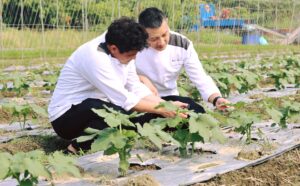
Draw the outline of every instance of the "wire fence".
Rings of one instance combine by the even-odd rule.
[[[300,25],[300,1],[296,0],[215,0],[208,1],[192,0],[80,0],[0,0],[0,56],[2,60],[7,59],[31,59],[35,57],[47,58],[48,57],[65,57],[78,46],[92,38],[102,33],[111,22],[115,19],[122,16],[127,16],[137,18],[138,15],[144,8],[154,6],[160,8],[167,14],[170,28],[176,31],[187,34],[194,43],[205,45],[232,45],[251,44],[259,37],[263,36],[265,40],[270,44],[289,44],[296,43],[300,30],[297,34],[297,29]],[[210,6],[210,17],[204,17],[207,13],[205,15],[205,4]]]

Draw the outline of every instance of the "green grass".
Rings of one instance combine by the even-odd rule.
[[[43,33],[37,30],[28,30],[30,29],[19,30],[10,28],[6,28],[0,32],[0,66],[3,68],[12,65],[28,65],[45,62],[64,63],[65,59],[78,47],[82,44],[97,36],[103,32],[97,31],[82,32],[82,31],[68,29],[48,30]],[[272,44],[265,46],[242,45],[241,43],[242,37],[229,30],[222,30],[221,32],[214,29],[203,29],[198,32],[194,32],[184,33],[194,44],[200,58],[225,55],[233,57],[237,55],[246,54],[256,55],[257,54],[270,52],[274,53],[278,52],[283,53],[285,52],[300,53],[300,45],[288,45],[290,46]]]
[[[1,57],[1,59],[5,60],[6,59],[25,59],[40,58],[44,58],[61,57],[65,57],[70,55],[75,49],[76,48],[70,48],[68,49],[61,50],[57,49],[50,49],[44,50],[40,49],[24,50],[13,50],[3,51]]]
[[[288,46],[284,45],[277,45],[273,44],[264,46],[256,45],[213,45],[201,44],[201,43],[195,45],[196,51],[198,52],[199,56],[208,55],[206,56],[223,55],[231,55],[235,56],[239,55],[248,54],[255,55],[265,53],[290,53],[299,54],[300,52],[300,48],[299,46],[291,45]]]

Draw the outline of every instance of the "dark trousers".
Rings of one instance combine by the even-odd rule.
[[[68,140],[72,140],[73,147],[77,149],[82,148],[80,149],[86,150],[90,149],[91,143],[94,141],[92,140],[80,143],[78,143],[73,139],[87,134],[83,131],[88,127],[96,129],[101,130],[108,127],[103,118],[99,116],[91,110],[92,108],[99,109],[104,109],[104,105],[112,108],[117,111],[119,111],[125,114],[130,114],[132,111],[126,111],[122,108],[116,105],[97,99],[92,99],[90,98],[85,100],[81,103],[77,105],[73,105],[69,110],[57,119],[52,122],[52,125],[55,132],[61,137]],[[189,104],[189,109],[193,110],[197,113],[201,113],[205,112],[203,107],[194,102],[191,98],[186,97],[174,96],[169,96],[161,98],[168,101],[180,101]],[[143,115],[130,120],[134,123],[138,123],[143,124],[150,121],[150,120],[159,117],[163,117],[157,114],[147,113]]]

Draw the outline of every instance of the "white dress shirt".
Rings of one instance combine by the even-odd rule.
[[[210,76],[206,74],[191,41],[184,36],[178,33],[170,31],[170,40],[165,50],[161,51],[158,51],[150,47],[143,50],[137,54],[136,59],[136,66],[138,74],[144,75],[149,78],[158,90],[160,96],[179,95],[177,88],[177,79],[182,69],[184,68],[190,79],[195,86],[196,86],[204,100],[208,101],[209,96],[215,93],[221,93]]]
[[[69,58],[61,71],[58,81],[48,108],[49,117],[50,121],[53,121],[62,115],[71,108],[72,105],[78,104],[88,98],[94,98],[113,103],[114,104],[120,106],[126,110],[129,110],[139,102],[141,98],[151,94],[150,90],[140,82],[136,72],[136,68],[133,60],[126,64],[121,64],[118,59],[114,58],[103,50],[99,50],[98,45],[105,41],[105,33],[100,36],[80,46]]]

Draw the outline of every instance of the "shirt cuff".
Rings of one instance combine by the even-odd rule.
[[[132,93],[130,93],[127,97],[126,101],[125,102],[122,106],[122,108],[126,110],[127,111],[128,111],[134,107],[134,106],[138,104],[138,102],[142,99],[138,97],[134,94]]]

